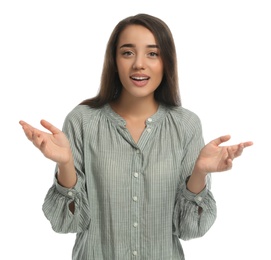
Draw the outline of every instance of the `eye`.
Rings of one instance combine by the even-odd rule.
[[[126,57],[133,55],[132,51],[123,51],[122,54],[124,56],[128,56]]]
[[[158,57],[160,55],[156,52],[150,52],[149,55],[151,57]]]

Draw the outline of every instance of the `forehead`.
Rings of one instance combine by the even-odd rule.
[[[118,46],[129,43],[129,44],[140,45],[152,45],[157,44],[156,40],[153,34],[150,30],[143,26],[139,25],[129,25],[120,33],[118,41]]]

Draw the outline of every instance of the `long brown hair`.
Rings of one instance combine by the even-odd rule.
[[[98,108],[118,98],[121,92],[122,87],[117,70],[116,61],[116,50],[120,33],[129,25],[139,25],[143,26],[152,32],[160,49],[160,53],[164,69],[164,74],[161,82],[158,88],[155,90],[154,95],[155,100],[169,106],[181,106],[179,91],[177,65],[177,59],[175,45],[172,34],[168,26],[159,18],[146,14],[136,14],[138,15],[128,17],[122,20],[117,24],[112,32],[107,44],[101,77],[100,89],[98,93],[95,97],[82,101],[80,104],[88,105],[93,108]]]

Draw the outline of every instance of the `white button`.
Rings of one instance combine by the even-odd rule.
[[[133,251],[132,254],[135,256],[137,256],[137,251]]]
[[[136,177],[137,179],[139,175],[136,171],[134,174],[135,179]]]
[[[150,133],[151,132],[151,128],[147,128],[147,132]]]
[[[152,118],[148,118],[147,120],[148,122],[152,122]]]
[[[133,225],[133,227],[136,227],[134,228],[138,227],[138,223],[136,221]]]
[[[139,155],[140,151],[141,150],[136,150],[136,154],[137,152]]]
[[[137,196],[133,196],[133,200],[136,201],[138,200],[138,197]]]
[[[198,199],[198,201],[202,201],[202,197],[200,196],[196,199]]]
[[[72,196],[73,194],[70,190],[68,193],[69,196]]]

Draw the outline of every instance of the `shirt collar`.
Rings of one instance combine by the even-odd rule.
[[[108,104],[104,105],[103,110],[106,116],[114,123],[122,127],[126,127],[126,122],[124,118],[122,117],[111,108],[110,104],[106,103]],[[159,104],[157,111],[150,117],[146,119],[146,125],[151,124],[156,124],[162,120],[163,120],[166,115],[168,111],[168,109],[165,105],[161,104]]]

